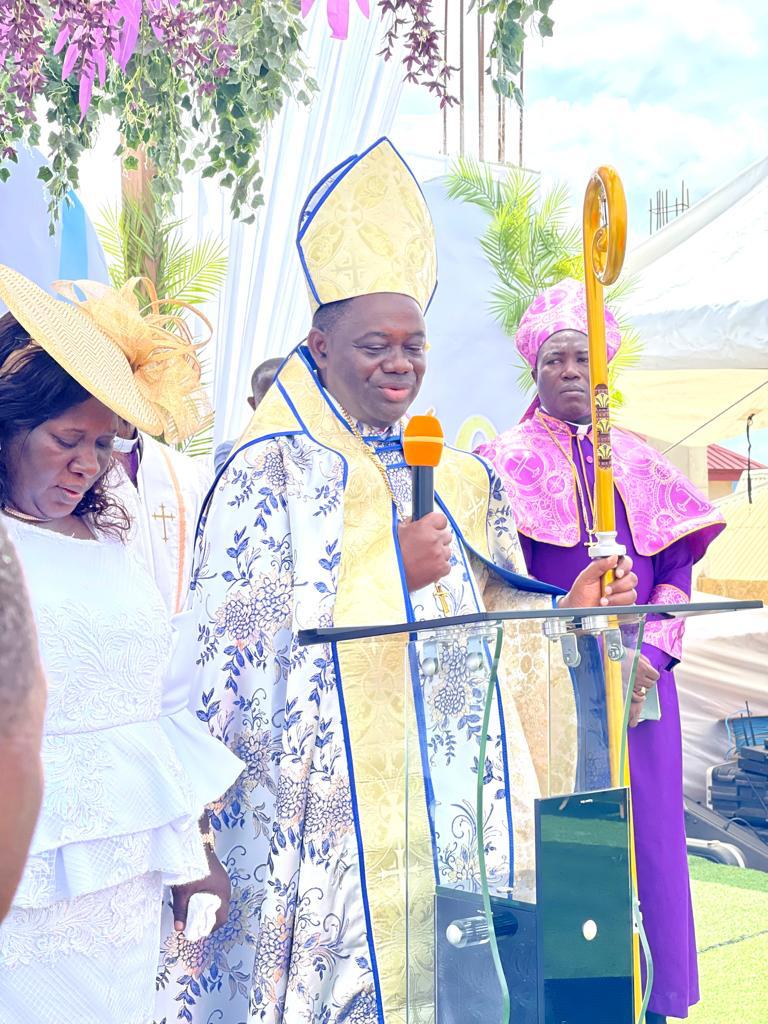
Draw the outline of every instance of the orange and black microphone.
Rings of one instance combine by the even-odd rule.
[[[416,415],[410,419],[403,433],[403,450],[406,463],[412,467],[412,518],[415,522],[434,510],[434,469],[439,463],[445,442],[442,428],[437,418],[430,415]]]

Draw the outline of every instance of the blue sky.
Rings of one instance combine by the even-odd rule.
[[[648,237],[648,202],[658,189],[668,189],[671,197],[678,193],[684,178],[693,204],[768,153],[768,0],[554,0],[551,10],[555,23],[554,38],[529,42],[526,52],[525,166],[541,173],[544,184],[563,180],[569,187],[577,221],[589,173],[600,163],[612,163],[621,175],[628,197],[630,244]],[[442,122],[433,100],[421,88],[405,87],[392,135],[407,152],[439,152]],[[768,463],[768,432],[759,430],[754,438],[753,457]],[[746,438],[739,437],[723,442],[746,453]]]
[[[554,0],[551,11],[556,26],[553,39],[531,41],[526,52],[526,109],[525,164],[548,180],[566,180],[579,206],[588,175],[598,163],[612,163],[622,175],[630,206],[630,232],[638,241],[648,233],[648,200],[660,187],[675,193],[684,177],[693,203],[768,152],[768,2],[759,0]],[[440,118],[430,97],[413,86],[405,88],[394,132],[410,148],[423,150],[438,144]]]

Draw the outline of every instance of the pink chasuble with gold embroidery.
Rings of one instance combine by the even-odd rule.
[[[661,674],[657,686],[662,719],[642,722],[630,734],[629,742],[639,893],[644,922],[654,959],[655,977],[649,1010],[662,1015],[685,1017],[699,996],[694,927],[690,899],[682,794],[682,753],[678,702],[672,669],[682,654],[683,621],[657,619],[646,624],[643,652]],[[493,464],[503,479],[529,571],[536,578],[567,588],[589,561],[584,508],[591,521],[590,500],[595,483],[591,431],[546,416],[536,402],[531,416],[477,451]],[[638,577],[638,603],[675,604],[689,600],[692,567],[724,525],[712,506],[666,459],[633,434],[614,429],[617,540],[626,545]],[[578,474],[578,486],[566,453],[570,454]]]
[[[575,427],[545,414],[536,401],[531,416],[476,451],[492,463],[504,481],[532,576],[567,587],[587,562],[586,543],[588,538],[578,490],[566,452],[570,453],[578,469],[581,488],[587,501],[594,488],[591,430],[577,439]],[[724,529],[724,521],[711,504],[666,458],[637,436],[617,428],[612,431],[619,540],[626,545],[640,579],[637,601],[658,604],[682,603],[689,599],[691,566],[702,557],[710,543]],[[646,638],[677,662],[681,651],[682,622],[648,622]],[[564,549],[574,549],[569,557]]]

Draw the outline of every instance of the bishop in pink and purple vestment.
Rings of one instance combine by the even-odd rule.
[[[594,458],[591,427],[586,309],[583,285],[568,279],[540,294],[523,316],[515,339],[519,350],[531,367],[539,394],[521,422],[477,450],[493,464],[505,483],[530,574],[538,579],[567,589],[588,561],[594,487]],[[661,719],[642,721],[631,731],[629,745],[639,893],[644,923],[653,956],[655,974],[648,1021],[663,1021],[667,1015],[684,1018],[699,996],[696,952],[685,841],[680,718],[673,669],[681,657],[683,620],[647,621],[643,646],[647,678],[657,678]],[[725,525],[713,506],[670,462],[638,436],[616,428],[612,429],[618,541],[626,546],[638,578],[637,603],[676,604],[690,600],[692,568]],[[611,359],[622,340],[616,319],[606,310],[606,335]]]

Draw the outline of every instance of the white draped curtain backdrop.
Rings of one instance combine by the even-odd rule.
[[[316,5],[309,18],[303,46],[320,88],[309,109],[290,101],[268,131],[262,162],[265,202],[252,226],[232,221],[229,211],[229,194],[205,181],[188,181],[181,203],[181,215],[188,218],[187,230],[197,238],[209,234],[224,238],[228,245],[230,273],[216,307],[210,310],[216,337],[206,353],[216,414],[214,436],[215,444],[239,436],[250,414],[246,403],[252,370],[264,359],[285,354],[307,333],[310,318],[307,294],[294,244],[300,207],[313,184],[330,168],[391,130],[402,88],[403,66],[396,58],[386,62],[376,54],[382,49],[384,26],[374,12],[367,23],[353,8],[348,40],[340,41],[331,39],[323,2]]]

